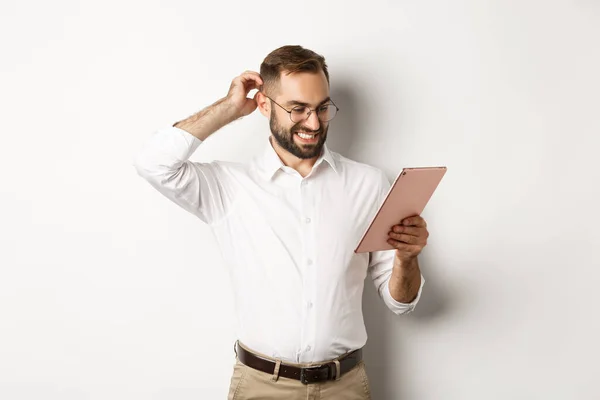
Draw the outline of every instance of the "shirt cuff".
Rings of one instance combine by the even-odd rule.
[[[389,279],[386,285],[386,290],[383,290],[384,301],[386,302],[391,311],[398,315],[403,314],[409,313],[413,311],[420,299],[425,280],[421,273],[421,283],[417,295],[413,301],[409,303],[403,303],[396,300],[392,297],[389,286]]]
[[[171,126],[160,129],[155,134],[163,141],[162,145],[171,147],[180,160],[187,160],[195,151],[203,141],[199,139],[187,131],[183,129]]]
[[[140,172],[147,176],[158,176],[178,169],[180,165],[188,159],[203,142],[188,132],[182,129],[174,127],[164,127],[154,132],[143,144],[140,149],[134,157],[133,163]]]

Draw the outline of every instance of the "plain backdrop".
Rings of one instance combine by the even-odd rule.
[[[225,95],[233,78],[246,70],[257,70],[267,53],[284,44],[300,44],[325,56],[330,69],[332,97],[342,110],[331,125],[328,143],[333,151],[380,168],[393,180],[402,167],[446,165],[449,170],[424,213],[432,236],[420,259],[426,282],[421,302],[413,314],[395,317],[376,295],[371,281],[366,285],[364,309],[369,338],[365,357],[374,399],[468,399],[600,399],[598,384],[600,277],[600,175],[597,156],[600,146],[600,3],[594,0],[448,1],[159,1],[1,1],[0,6],[0,174],[0,398],[4,400],[225,399],[234,360],[233,310],[228,277],[209,227],[162,196],[138,176],[131,161],[143,142],[156,130],[191,115]],[[226,160],[249,161],[269,135],[267,120],[256,112],[212,135],[191,158],[197,161]]]

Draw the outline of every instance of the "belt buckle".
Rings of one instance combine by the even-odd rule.
[[[301,368],[300,375],[300,379],[301,383],[306,384],[310,383],[307,379],[306,371],[315,371],[322,370],[324,367],[328,369],[328,365],[324,364],[316,366],[311,367]]]

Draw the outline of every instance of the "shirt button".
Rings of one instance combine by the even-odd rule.
[[[305,221],[306,223],[310,223],[311,221],[311,219],[310,218],[306,218]]]
[[[312,265],[312,263],[313,263],[311,259],[308,259],[307,262],[308,265]]]
[[[301,184],[304,186],[306,186],[308,184],[306,180],[303,180]]]
[[[309,301],[307,304],[307,306],[310,310],[312,308],[313,304],[313,303]]]
[[[311,345],[307,346],[306,351],[310,351],[311,350],[311,346],[309,346]]]

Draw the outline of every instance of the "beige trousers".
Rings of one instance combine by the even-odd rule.
[[[230,385],[228,400],[248,400],[252,399],[269,400],[330,400],[338,399],[349,400],[371,400],[369,382],[365,367],[364,361],[360,361],[353,369],[342,375],[340,379],[316,383],[304,384],[298,380],[277,376],[274,370],[272,374],[253,369],[243,364],[236,358]],[[297,364],[287,363],[295,366],[308,367],[316,364]],[[277,360],[261,354],[261,356],[271,360],[276,364]]]

